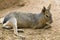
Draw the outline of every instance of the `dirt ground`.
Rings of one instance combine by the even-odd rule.
[[[26,12],[37,13],[41,12],[41,11],[44,5],[46,8],[47,8],[50,3],[51,5],[51,10],[50,10],[52,14],[53,19],[53,23],[50,25],[53,26],[49,29],[24,29],[24,33],[19,32],[19,35],[24,35],[25,36],[25,40],[60,40],[60,0],[27,0],[24,2],[26,2],[25,6],[22,7],[18,6],[11,7],[7,9],[5,9],[1,11],[0,12],[0,17],[3,17],[4,16],[10,12],[15,11]],[[21,40],[21,38],[16,36],[16,34],[15,36],[12,30],[2,29],[2,25],[0,25],[0,40]]]

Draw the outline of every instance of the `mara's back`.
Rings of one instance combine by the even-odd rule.
[[[17,20],[17,22],[18,26],[23,27],[31,27],[34,23],[36,19],[35,16],[37,14],[28,13],[16,12],[15,11],[14,15]]]

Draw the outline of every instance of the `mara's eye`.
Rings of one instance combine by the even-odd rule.
[[[49,17],[47,14],[46,17]]]

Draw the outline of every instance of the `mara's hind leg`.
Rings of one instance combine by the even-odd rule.
[[[13,26],[14,34],[21,37],[21,38],[25,38],[25,36],[23,35],[18,35],[17,24],[17,19],[16,18],[12,18],[11,17],[10,22],[12,22]],[[20,29],[20,31],[23,31],[23,29]]]
[[[16,18],[12,17],[14,18],[12,18],[9,20],[13,25],[14,34],[18,35],[17,28],[17,22]]]

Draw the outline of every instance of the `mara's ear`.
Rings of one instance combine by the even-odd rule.
[[[51,5],[50,3],[47,9],[50,10],[51,9]]]
[[[43,7],[42,12],[45,13],[46,9],[47,8]]]

